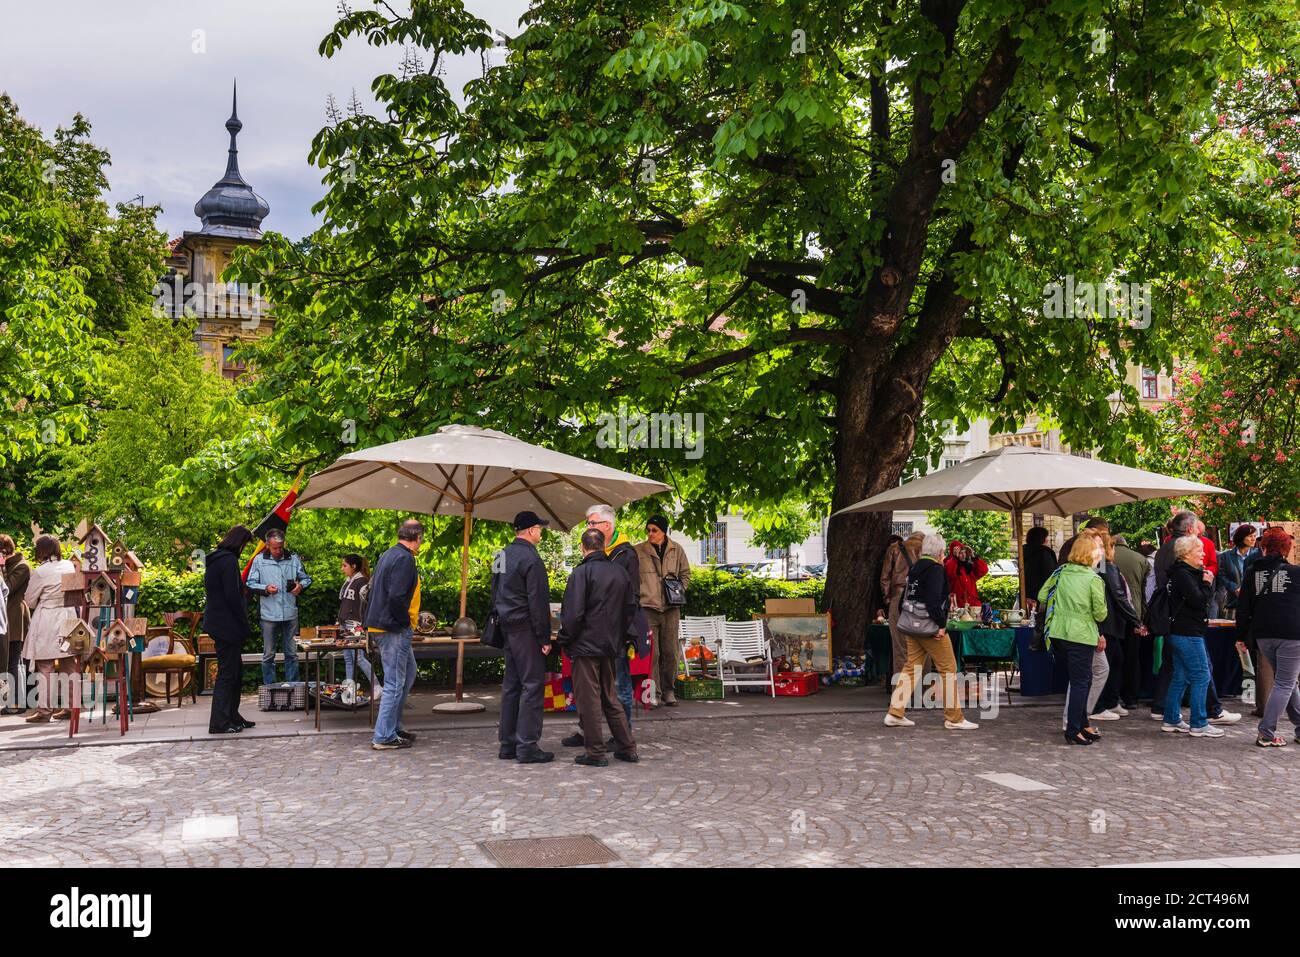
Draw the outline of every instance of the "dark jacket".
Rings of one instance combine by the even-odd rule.
[[[15,553],[3,564],[3,574],[8,589],[7,608],[7,640],[21,646],[25,638],[30,615],[24,600],[31,573],[30,565],[25,561],[20,551]],[[7,657],[0,667],[8,668]]]
[[[1056,554],[1046,545],[1024,546],[1024,563],[1025,593],[1027,597],[1036,599],[1044,583],[1058,565]]]
[[[1244,557],[1233,547],[1218,553],[1219,570],[1216,583],[1217,591],[1222,593],[1221,604],[1223,608],[1228,609],[1237,607],[1240,589],[1244,581],[1246,566],[1258,560],[1261,554],[1257,548],[1251,548]]]
[[[1171,627],[1171,634],[1183,636],[1205,636],[1210,602],[1214,587],[1203,579],[1202,571],[1178,560],[1168,571],[1167,586]]]
[[[562,605],[560,641],[569,657],[614,657],[621,652],[626,642],[635,638],[634,614],[638,607],[634,599],[630,580],[625,569],[601,552],[593,552],[586,556],[569,577]]]
[[[370,580],[368,576],[358,573],[344,582],[340,590],[340,605],[337,619],[340,624],[352,621],[362,622],[361,604],[361,590]]]
[[[238,555],[226,549],[218,548],[206,556],[204,575],[205,599],[203,629],[215,639],[235,640],[241,644],[250,631],[247,602],[241,576],[240,560]]]
[[[922,556],[915,563],[909,573],[903,599],[921,603],[926,609],[931,620],[942,628],[946,626],[948,618],[950,593],[948,578],[944,565],[926,556]]]
[[[1128,589],[1119,569],[1113,562],[1104,562],[1100,573],[1106,587],[1106,597],[1107,617],[1099,625],[1101,633],[1108,639],[1122,640],[1127,637],[1130,628],[1136,626],[1139,622],[1138,614],[1130,599]]]
[[[1288,564],[1283,556],[1269,556],[1254,560],[1247,565],[1239,596],[1236,620],[1236,636],[1238,641],[1246,642],[1253,646],[1262,638],[1300,640],[1300,566]]]
[[[381,555],[371,578],[367,608],[365,626],[385,632],[403,632],[411,629],[411,607],[418,581],[418,571],[414,556],[410,550],[400,543],[392,546]]]
[[[651,652],[648,642],[649,624],[648,617],[642,607],[640,597],[640,560],[634,546],[627,540],[615,546],[613,550],[607,553],[612,562],[623,569],[631,581],[635,604],[634,621],[635,633],[637,637],[637,653],[640,657]]]
[[[1147,580],[1151,573],[1151,567],[1145,556],[1128,546],[1116,545],[1114,563],[1129,588],[1129,598],[1140,620],[1145,612],[1145,600]]]
[[[546,569],[535,546],[521,538],[517,538],[501,551],[501,570],[492,572],[492,586],[496,610],[502,626],[512,633],[531,633],[539,644],[549,644],[551,640],[549,588]]]

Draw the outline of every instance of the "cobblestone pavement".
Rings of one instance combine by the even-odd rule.
[[[945,732],[939,714],[920,714],[916,729],[885,729],[878,712],[641,723],[642,764],[580,769],[557,740],[575,726],[572,717],[548,719],[544,744],[559,752],[551,765],[523,766],[496,759],[495,733],[486,728],[424,733],[411,751],[373,752],[362,734],[6,752],[0,755],[5,800],[0,816],[0,865],[492,865],[477,843],[506,838],[595,834],[629,865],[1096,865],[1287,853],[1300,849],[1300,748],[1257,750],[1248,718],[1217,741],[1162,734],[1144,712],[1104,726],[1103,744],[1073,749],[1060,743],[1057,709],[1007,710],[975,732]],[[202,838],[194,818],[237,815],[238,837]],[[1055,789],[1019,791],[979,776],[1011,773]]]

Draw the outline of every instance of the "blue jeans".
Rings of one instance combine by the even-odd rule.
[[[623,707],[630,729],[632,722],[633,700],[634,687],[632,677],[630,673],[630,662],[625,652],[615,656],[615,672],[617,696]]]
[[[417,667],[412,647],[412,630],[408,628],[398,632],[387,632],[372,634],[379,649],[383,671],[383,693],[374,731],[373,741],[378,744],[392,740],[401,728],[402,709],[415,680]]]
[[[1204,728],[1208,723],[1206,704],[1206,695],[1210,680],[1210,671],[1205,642],[1201,636],[1170,635],[1168,641],[1168,648],[1173,654],[1173,669],[1172,676],[1164,701],[1164,722],[1175,726],[1181,723],[1181,702],[1185,691],[1190,690],[1190,726],[1194,729]]]
[[[343,657],[345,669],[345,680],[354,680],[355,669],[358,662],[361,670],[373,688],[375,681],[373,668],[367,656],[363,653],[354,649],[343,650]]]
[[[282,643],[285,660],[285,681],[294,682],[298,680],[298,666],[294,642],[298,634],[297,618],[283,621],[260,620],[264,649],[262,664],[263,684],[276,684],[276,666],[275,659],[278,644]]]

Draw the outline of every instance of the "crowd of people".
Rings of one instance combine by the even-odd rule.
[[[1252,653],[1268,693],[1262,695],[1256,745],[1275,748],[1288,743],[1276,730],[1283,711],[1300,730],[1300,567],[1288,563],[1293,539],[1283,528],[1237,527],[1230,548],[1218,553],[1196,514],[1182,510],[1162,529],[1162,544],[1142,542],[1136,549],[1096,517],[1053,553],[1044,528],[1032,528],[1022,551],[1026,590],[1045,645],[1068,680],[1061,730],[1067,744],[1087,747],[1102,740],[1100,726],[1138,711],[1144,641],[1156,671],[1150,714],[1164,732],[1216,739],[1242,716],[1224,708],[1215,685],[1205,638],[1210,618],[1235,618],[1237,648]],[[560,743],[581,750],[576,763],[603,767],[610,752],[623,761],[639,760],[633,735],[633,662],[651,657],[645,706],[675,706],[678,634],[691,565],[660,514],[647,520],[644,540],[634,546],[610,506],[595,504],[587,512],[580,563],[569,577],[556,631],[553,624],[546,571],[537,549],[547,521],[527,510],[514,519],[515,538],[493,561],[490,614],[505,660],[498,756],[526,764],[554,760],[540,745],[547,656],[557,642],[573,663],[573,691],[581,729]],[[964,717],[956,685],[956,656],[946,627],[955,609],[980,602],[977,584],[988,564],[960,542],[917,533],[888,543],[879,583],[889,605],[894,688],[884,723],[890,727],[914,726],[905,711],[928,662],[939,674],[945,729],[967,731],[980,727]],[[243,525],[232,528],[206,560],[204,628],[213,639],[218,664],[209,727],[212,734],[231,734],[255,726],[240,714],[241,654],[248,629],[248,596],[256,597],[263,641],[263,681],[275,683],[278,653],[283,653],[285,681],[295,681],[298,599],[312,583],[297,555],[285,549],[283,531],[273,529],[242,577],[240,556],[254,535]],[[371,745],[379,751],[411,747],[415,736],[402,726],[402,708],[415,681],[416,665],[411,644],[420,609],[420,581],[414,558],[425,538],[422,523],[410,519],[371,571],[363,555],[342,556],[338,622],[368,632],[382,664],[382,684],[366,654],[345,653],[345,681],[363,673],[380,708]],[[32,567],[8,536],[0,535],[0,661],[8,687],[19,688],[19,664],[36,680],[37,701],[29,723],[67,718],[51,701],[51,676],[73,664],[60,632],[63,575],[73,570],[54,536],[40,535],[34,542]],[[3,714],[23,713],[22,701],[10,701]]]

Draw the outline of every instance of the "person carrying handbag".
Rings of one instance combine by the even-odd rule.
[[[951,641],[946,631],[949,607],[949,581],[943,565],[945,543],[941,536],[931,533],[922,539],[919,556],[908,574],[906,587],[901,600],[897,626],[906,641],[907,658],[898,678],[884,722],[887,727],[911,727],[916,723],[905,717],[906,706],[915,686],[920,683],[923,664],[927,656],[932,659],[940,675],[946,730],[975,730],[979,725],[965,719],[958,698],[956,684],[956,663]]]
[[[691,574],[689,561],[682,546],[668,537],[669,523],[663,515],[653,515],[646,522],[647,539],[635,546],[639,562],[640,587],[639,598],[653,636],[651,679],[662,704],[671,707],[677,704],[673,688],[678,669],[678,650],[681,609],[685,604]]]

